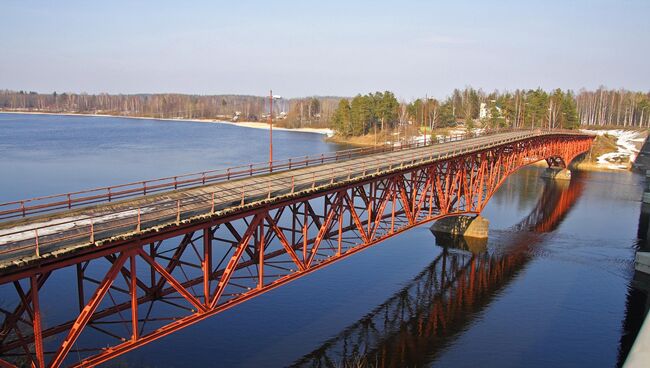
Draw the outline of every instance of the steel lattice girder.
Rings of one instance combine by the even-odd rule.
[[[487,306],[499,289],[504,287],[531,259],[529,251],[541,238],[524,234],[525,242],[517,237],[500,246],[508,252],[497,251],[493,253],[472,254],[467,252],[449,252],[445,249],[419,274],[406,286],[358,321],[346,328],[342,332],[302,358],[293,363],[292,367],[335,367],[350,365],[361,360],[373,362],[378,366],[414,366],[425,365],[426,361],[408,361],[408,359],[431,356],[431,351],[436,346],[447,346],[444,342],[454,337],[468,325],[467,314],[472,315]],[[552,182],[545,186],[544,191],[531,213],[513,228],[543,233],[554,229],[573,207],[582,193],[583,183],[579,181],[571,181],[569,187],[561,187]]]
[[[1,287],[12,288],[16,306],[12,311],[1,309],[4,319],[0,333],[0,367],[29,363],[39,367],[68,365],[91,366],[101,363],[176,331],[366,248],[412,227],[450,215],[478,214],[506,178],[518,168],[543,159],[567,163],[590,148],[592,138],[576,136],[549,137],[544,136],[521,141],[369,178],[342,187],[322,191],[196,225],[181,227],[153,236],[140,238],[35,271]],[[74,299],[80,308],[67,319],[43,318],[46,300],[40,294],[48,295],[48,284],[57,285],[51,280],[60,274],[72,275],[78,281]],[[159,314],[151,315],[154,304]]]

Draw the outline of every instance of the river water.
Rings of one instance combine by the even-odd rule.
[[[127,354],[105,366],[187,367],[194,366],[253,367],[298,366],[352,366],[359,363],[369,366],[467,367],[484,366],[515,367],[581,366],[610,367],[619,365],[628,348],[627,337],[640,323],[634,312],[642,304],[631,287],[639,221],[642,178],[634,173],[576,172],[570,184],[557,184],[540,179],[541,168],[529,166],[510,177],[491,200],[482,215],[491,221],[488,244],[461,244],[434,236],[427,226],[417,227],[367,250]],[[111,118],[0,114],[0,201],[4,201],[263,161],[267,160],[268,131],[218,124]],[[345,147],[325,143],[319,134],[274,131],[275,158],[282,158],[332,151]]]

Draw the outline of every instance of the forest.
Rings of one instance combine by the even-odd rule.
[[[454,90],[448,97],[441,99],[426,97],[402,102],[390,91],[361,94],[351,98],[318,96],[302,98],[279,99],[273,102],[273,113],[276,124],[292,128],[303,127],[330,127],[342,136],[357,136],[386,131],[405,126],[440,128],[462,124],[468,127],[559,128],[571,128],[590,126],[650,127],[650,93],[600,88],[594,91],[581,90],[577,93],[558,89],[547,91],[539,89],[485,92],[479,89],[468,87]],[[218,119],[241,121],[266,121],[271,103],[268,97],[237,95],[136,94],[37,93],[32,91],[19,91],[1,90],[0,95],[0,110],[64,113],[82,113],[163,118]]]
[[[0,90],[0,110],[11,111],[23,111],[63,113],[99,114],[126,116],[148,117],[166,119],[215,119],[249,121],[265,121],[268,117],[270,103],[269,97],[238,95],[214,95],[210,96],[175,94],[120,94],[116,95],[104,94],[89,94],[61,93],[43,94],[31,91],[17,91]],[[308,98],[282,99],[273,102],[274,115],[290,127],[309,126],[325,126],[341,97],[310,97]]]

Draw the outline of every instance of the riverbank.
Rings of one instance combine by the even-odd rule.
[[[642,146],[646,138],[647,134],[644,130],[627,130],[615,129],[603,130],[581,129],[584,132],[597,135],[590,153],[578,166],[578,168],[587,170],[592,169],[609,171],[626,170],[630,170],[632,165]]]
[[[407,127],[407,129],[402,129],[398,132],[390,131],[383,133],[379,133],[376,135],[372,133],[360,136],[343,136],[335,134],[327,138],[328,142],[366,147],[388,144],[393,144],[398,147],[400,143],[419,143],[421,144],[425,142],[425,135],[423,130],[418,127]],[[431,142],[433,135],[435,139],[442,140],[446,137],[463,135],[466,132],[464,128],[437,128],[433,131],[428,131],[426,135],[426,142]],[[477,132],[479,133],[483,130],[477,129]]]
[[[343,137],[339,135],[334,134],[326,139],[329,143],[343,144],[361,147],[368,147],[380,145],[383,140],[378,137],[376,138],[373,136],[368,135],[362,136]]]
[[[214,119],[196,119],[174,118],[163,118],[147,117],[131,116],[104,114],[70,113],[35,112],[31,111],[12,111],[0,110],[0,114],[40,115],[67,116],[101,117],[109,117],[129,119],[154,120],[161,121],[186,122],[194,122],[220,124],[224,124],[256,129],[261,129],[270,130],[270,124],[262,122],[232,122]],[[308,133],[325,135],[329,137],[334,136],[334,130],[323,128],[287,128],[274,126],[272,129],[280,131],[287,131]]]

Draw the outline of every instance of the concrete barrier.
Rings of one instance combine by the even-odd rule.
[[[629,353],[623,366],[625,368],[646,368],[650,367],[650,319],[646,317],[644,322]]]
[[[635,269],[640,272],[647,273],[645,274],[650,274],[650,252],[637,252],[635,258]]]

